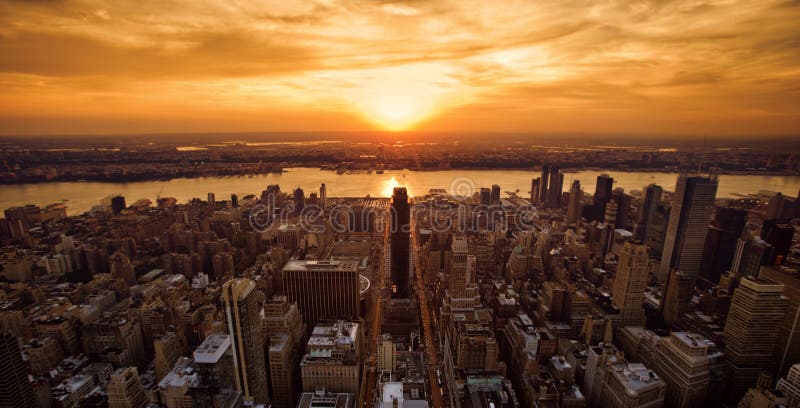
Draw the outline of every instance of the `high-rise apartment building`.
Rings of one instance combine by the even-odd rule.
[[[409,278],[411,273],[410,252],[410,211],[408,194],[405,187],[395,187],[393,192],[391,208],[391,218],[390,243],[391,275],[393,287],[392,292],[392,298],[408,298],[410,294],[409,291]]]
[[[777,337],[786,314],[787,301],[783,294],[784,288],[783,284],[776,284],[763,279],[753,278],[743,278],[734,292],[724,329],[724,350],[726,355],[727,387],[726,395],[733,401],[738,401],[750,387],[754,386],[760,373],[773,370],[776,364],[774,353]]]
[[[307,322],[308,327],[312,327],[321,319],[357,319],[360,315],[360,301],[358,265],[358,260],[329,260],[325,261],[305,260],[291,260],[283,267],[283,287],[289,301],[297,304],[302,317]]]
[[[701,264],[704,244],[717,190],[718,182],[717,177],[689,176],[682,173],[678,178],[672,202],[672,207],[664,245],[658,277],[661,282],[666,282],[672,269],[676,268],[694,280],[697,278]]]
[[[263,293],[256,289],[255,282],[249,279],[231,279],[224,284],[222,293],[228,330],[232,343],[235,370],[234,374],[237,387],[244,395],[245,400],[253,401],[257,403],[267,403],[269,399],[267,384],[267,370],[264,352],[265,341],[263,337],[261,314],[263,309],[264,297]]]
[[[612,292],[612,304],[620,310],[620,326],[640,326],[644,324],[644,293],[648,280],[648,259],[647,246],[626,242],[620,254]]]

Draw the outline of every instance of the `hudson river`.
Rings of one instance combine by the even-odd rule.
[[[0,209],[27,204],[45,205],[66,200],[69,215],[76,215],[88,210],[106,196],[117,194],[124,195],[128,204],[144,197],[155,202],[156,197],[174,197],[181,203],[197,197],[205,200],[209,192],[215,193],[217,200],[227,200],[233,192],[241,198],[248,194],[258,194],[269,184],[279,184],[282,191],[290,191],[298,187],[304,188],[306,196],[318,191],[320,184],[325,183],[329,197],[389,196],[394,186],[405,185],[412,196],[426,194],[430,188],[450,189],[455,186],[462,192],[499,183],[504,196],[509,192],[516,192],[524,197],[528,196],[531,180],[540,174],[530,171],[482,170],[409,171],[387,171],[383,174],[371,173],[338,174],[334,171],[321,170],[317,168],[287,168],[283,174],[274,174],[215,178],[211,177],[175,179],[167,181],[150,181],[119,183],[87,182],[62,182],[8,185],[0,187]],[[584,192],[593,194],[597,175],[607,173],[615,179],[614,187],[621,187],[628,191],[640,189],[651,183],[660,184],[665,190],[673,191],[678,174],[657,172],[587,171],[565,173],[563,190],[568,192],[573,180],[580,180]],[[717,198],[730,198],[766,190],[796,196],[800,187],[800,176],[724,175],[720,175]]]

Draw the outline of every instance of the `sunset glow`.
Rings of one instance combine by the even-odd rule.
[[[617,134],[657,133],[683,135],[796,134],[800,125],[800,74],[796,40],[800,34],[800,7],[797,2],[779,0],[642,2],[629,0],[601,3],[569,4],[559,1],[484,2],[466,1],[396,2],[322,0],[309,2],[181,2],[79,0],[68,2],[0,2],[0,134],[261,131],[379,130],[539,132],[613,132]]]

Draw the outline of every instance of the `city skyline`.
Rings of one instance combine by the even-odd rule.
[[[792,1],[717,2],[617,3],[568,6],[558,2],[518,3],[506,5],[466,2],[270,2],[233,5],[226,2],[194,3],[120,2],[109,4],[89,0],[74,2],[7,2],[0,4],[1,54],[11,56],[0,61],[0,135],[270,131],[388,131],[558,133],[609,133],[617,135],[666,134],[691,138],[754,135],[797,136],[800,111],[796,89],[798,56],[793,47],[800,7]]]

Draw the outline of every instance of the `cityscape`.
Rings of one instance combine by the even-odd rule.
[[[800,6],[797,0],[556,1],[403,0],[209,1],[163,0],[0,0],[0,408],[800,408]]]

